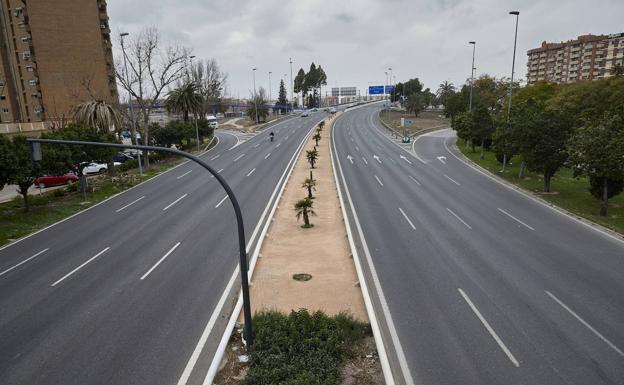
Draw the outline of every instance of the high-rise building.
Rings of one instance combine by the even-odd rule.
[[[531,84],[541,80],[546,80],[558,83],[569,83],[581,80],[590,80],[599,79],[611,76],[611,68],[617,64],[624,65],[624,33],[607,35],[586,35],[578,36],[577,39],[558,43],[548,43],[544,41],[540,48],[531,49],[527,52],[528,58],[528,65],[527,83]]]
[[[47,128],[71,117],[71,108],[81,102],[94,99],[116,104],[118,100],[106,0],[36,0],[32,1],[14,0],[0,0],[0,133],[29,131]]]

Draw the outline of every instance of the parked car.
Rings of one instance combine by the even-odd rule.
[[[139,154],[143,154],[141,150],[133,149],[127,149],[123,151],[123,154],[127,155],[133,158],[137,158]]]
[[[301,115],[301,117],[307,117],[309,116],[309,112],[307,111],[303,111]]]
[[[63,175],[57,176],[46,175],[42,176],[35,179],[34,185],[37,187],[42,189],[48,187],[57,186],[74,183],[79,179],[73,172],[69,172]]]
[[[112,158],[114,163],[125,163],[126,161],[134,159],[134,157],[129,154],[123,152],[119,152]]]
[[[90,162],[84,167],[82,171],[84,175],[91,174],[100,174],[106,172],[108,168],[107,164],[105,163]]]

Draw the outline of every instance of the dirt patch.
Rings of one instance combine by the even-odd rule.
[[[409,114],[402,111],[392,110],[385,110],[380,113],[381,120],[396,131],[406,136],[412,136],[424,130],[427,130],[439,127],[440,128],[448,127],[450,124],[450,120],[444,117],[443,113],[440,111],[423,111],[417,117],[412,114]],[[404,118],[412,121],[414,123],[402,127],[400,126],[401,118]]]
[[[383,374],[374,339],[373,337],[366,337],[356,349],[345,365],[342,372],[342,385],[376,385],[384,383]]]

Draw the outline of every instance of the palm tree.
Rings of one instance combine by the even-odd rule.
[[[308,197],[309,199],[313,199],[314,198],[312,192],[312,191],[317,189],[315,188],[316,184],[316,180],[312,178],[306,178],[303,184],[302,183],[302,188],[306,188],[308,192]]]
[[[317,133],[312,137],[315,141],[316,142],[316,146],[318,146],[319,141],[321,140],[321,136],[319,131],[317,131]]]
[[[302,215],[304,222],[303,228],[309,228],[314,225],[310,224],[309,217],[311,215],[317,215],[313,210],[313,201],[309,198],[304,198],[306,199],[299,200],[294,206],[296,213],[297,220],[299,220]]]
[[[312,169],[316,168],[314,167],[319,155],[317,150],[315,149],[313,150],[307,150],[306,153],[306,157],[311,166]]]
[[[197,84],[192,82],[189,82],[169,92],[165,101],[165,107],[169,113],[182,114],[184,122],[188,122],[190,113],[199,114],[203,109],[204,103],[204,99]]]
[[[451,83],[447,81],[444,81],[444,82],[440,84],[436,94],[438,100],[441,104],[445,105],[447,100],[455,91],[455,86]]]
[[[325,123],[325,121],[321,121],[318,126],[318,131],[322,131],[324,127]]]
[[[95,128],[99,132],[108,132],[119,126],[121,121],[120,114],[116,108],[102,100],[93,100],[78,104],[72,108],[73,118],[75,123]]]

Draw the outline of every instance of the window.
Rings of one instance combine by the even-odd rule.
[[[40,98],[39,97],[39,94],[37,93],[32,93],[31,96],[31,98],[36,99]]]
[[[22,56],[24,60],[28,60],[31,56],[31,55],[30,51],[26,51],[22,53]]]
[[[0,95],[0,100],[5,100],[6,98],[6,96],[4,95]]]
[[[37,80],[35,79],[31,80],[30,79],[29,84],[32,86],[36,86],[37,84]]]
[[[30,72],[34,72],[34,67],[31,65],[27,65],[26,68],[27,71]]]
[[[7,108],[3,108],[3,113],[8,113],[9,111],[9,109]]]
[[[18,17],[22,16],[23,12],[23,8],[21,7],[17,7],[19,8],[15,8],[14,12],[14,16],[17,17]]]
[[[42,110],[43,110],[41,106],[36,106],[33,108],[34,112],[38,114],[42,112]]]
[[[21,38],[21,41],[25,43],[29,42],[30,40],[30,36],[25,36]]]

